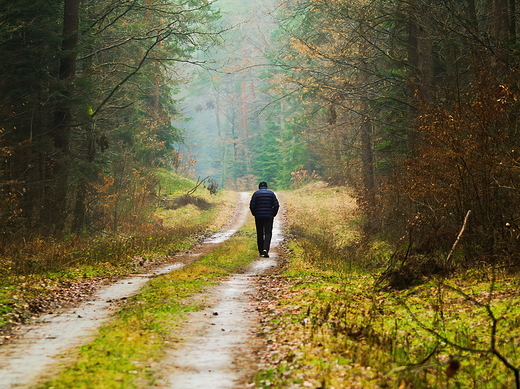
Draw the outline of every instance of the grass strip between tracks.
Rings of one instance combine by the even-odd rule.
[[[43,388],[130,388],[154,385],[154,366],[164,355],[165,351],[175,340],[171,332],[180,325],[188,312],[204,308],[189,302],[188,298],[230,274],[235,273],[254,260],[257,256],[251,230],[242,230],[239,234],[222,243],[216,249],[195,262],[188,265],[181,269],[154,279],[137,295],[128,300],[120,309],[113,319],[103,326],[94,340],[81,347],[74,363],[62,370],[56,378],[39,386]]]

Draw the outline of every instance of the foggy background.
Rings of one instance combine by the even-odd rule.
[[[189,169],[191,174],[201,178],[210,177],[216,180],[220,187],[226,187],[238,189],[251,189],[256,179],[253,173],[252,160],[254,139],[260,128],[264,125],[270,99],[262,87],[262,72],[266,71],[267,60],[264,55],[269,48],[270,33],[277,27],[272,13],[276,6],[276,1],[270,0],[241,1],[235,0],[220,0],[214,5],[221,10],[222,17],[219,23],[222,29],[228,29],[222,35],[222,43],[208,52],[197,52],[197,59],[204,62],[203,67],[193,66],[186,76],[190,78],[190,82],[182,88],[177,97],[182,99],[182,112],[187,121],[174,123],[176,127],[184,130],[185,144],[178,147],[184,162],[192,161]]]

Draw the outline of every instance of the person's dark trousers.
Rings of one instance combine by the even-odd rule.
[[[261,255],[264,250],[269,252],[272,235],[273,224],[274,218],[260,218],[256,217],[255,220],[257,236],[257,240],[258,250]]]

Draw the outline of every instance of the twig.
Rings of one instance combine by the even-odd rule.
[[[209,176],[201,180],[199,175],[198,179],[197,177],[197,182],[194,188],[191,189],[185,194],[188,195],[188,196],[194,193],[200,185],[202,185],[209,177]]]
[[[464,219],[464,221],[461,229],[449,253],[446,259],[446,265],[451,268],[451,262],[452,256],[455,250],[458,245],[467,225],[467,221],[471,212],[469,209]]]

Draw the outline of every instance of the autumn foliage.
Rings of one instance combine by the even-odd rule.
[[[282,49],[272,55],[273,61],[281,70],[272,73],[273,89],[280,96],[287,95],[293,104],[290,120],[296,122],[294,133],[307,149],[309,158],[304,170],[313,171],[331,184],[348,184],[356,189],[358,202],[366,215],[364,232],[369,236],[385,237],[408,260],[422,261],[425,256],[442,265],[460,231],[466,214],[472,212],[456,253],[456,265],[494,261],[498,258],[516,262],[519,232],[518,181],[518,90],[516,71],[519,61],[514,42],[517,34],[514,11],[503,4],[495,3],[493,12],[484,4],[471,2],[467,7],[455,2],[387,2],[299,0],[286,0],[279,12],[280,28],[278,46]]]
[[[491,255],[502,253],[514,254],[517,244],[514,234],[518,217],[518,188],[520,183],[515,172],[518,161],[517,138],[513,113],[518,107],[517,96],[507,86],[478,83],[469,95],[464,96],[466,100],[443,107],[422,106],[416,123],[417,141],[416,155],[404,160],[395,187],[410,198],[409,216],[424,230],[416,243],[422,249],[432,250],[434,244],[446,248],[451,245],[466,213],[471,209],[470,230],[466,233],[470,252]]]

